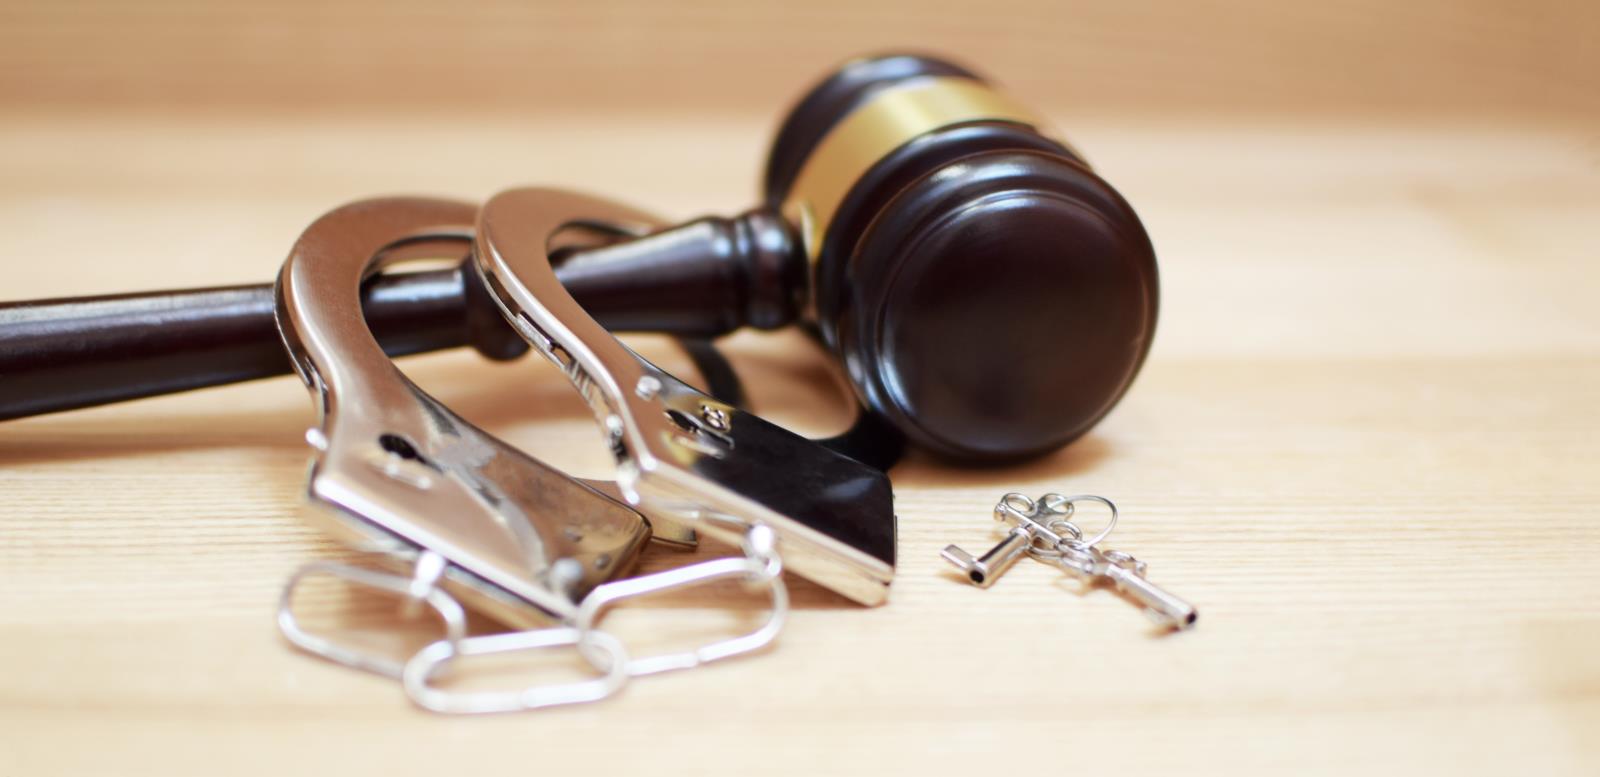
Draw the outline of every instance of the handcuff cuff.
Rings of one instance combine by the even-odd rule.
[[[390,198],[359,202],[331,211],[306,230],[289,255],[276,286],[278,329],[319,411],[319,424],[306,433],[314,452],[307,492],[337,538],[364,552],[387,571],[328,561],[309,563],[290,578],[279,601],[278,625],[291,644],[331,661],[398,679],[415,704],[441,713],[503,712],[604,699],[636,676],[686,668],[762,649],[783,627],[789,600],[781,575],[786,567],[862,604],[882,603],[893,571],[895,531],[890,487],[886,474],[698,391],[639,357],[586,315],[555,279],[549,246],[564,227],[597,222],[645,227],[654,220],[607,201],[555,190],[523,189],[498,195],[481,208],[440,199]],[[559,366],[594,410],[618,465],[615,484],[570,478],[473,426],[406,379],[383,352],[361,318],[360,284],[384,266],[469,245],[492,297],[518,333]],[[600,624],[609,608],[625,600],[732,578],[770,596],[770,616],[752,632],[688,651],[638,659]],[[401,663],[305,630],[293,612],[294,594],[304,579],[322,574],[432,608],[444,625],[444,636]],[[570,646],[597,672],[592,679],[497,692],[447,692],[432,681],[459,657]],[[740,546],[743,554],[632,578],[622,577],[653,535],[683,545],[701,533]],[[525,631],[468,637],[465,605]],[[776,470],[795,477],[774,483]]]

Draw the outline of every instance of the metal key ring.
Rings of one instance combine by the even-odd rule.
[[[1110,510],[1110,516],[1107,524],[1087,541],[1081,540],[1081,531],[1079,538],[1068,542],[1069,546],[1080,549],[1090,548],[1105,539],[1116,526],[1118,519],[1118,510],[1115,504],[1105,497],[1087,494],[1062,497],[1067,504],[1074,505],[1079,502],[1096,502],[1102,504]]]
[[[1082,530],[1069,520],[1057,519],[1047,523],[1046,527],[1061,539],[1053,540],[1042,534],[1032,536],[1026,552],[1035,559],[1048,561],[1060,558],[1063,554],[1062,546],[1071,547],[1071,543],[1080,542],[1083,535]]]

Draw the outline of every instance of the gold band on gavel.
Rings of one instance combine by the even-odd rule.
[[[884,89],[850,112],[824,136],[802,166],[783,206],[783,213],[798,226],[809,258],[815,263],[825,234],[845,196],[869,169],[899,147],[921,135],[943,127],[977,121],[1006,121],[1028,125],[1042,132],[1047,126],[1034,112],[978,81],[957,77],[934,77],[914,80]]]

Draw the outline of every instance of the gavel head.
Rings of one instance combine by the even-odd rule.
[[[1131,383],[1152,343],[1158,300],[1157,268],[1146,232],[1129,205],[1068,146],[1045,133],[1041,120],[962,67],[928,57],[891,55],[850,62],[809,91],[784,120],[769,159],[764,187],[766,203],[797,227],[810,267],[809,310],[826,343],[840,355],[859,398],[925,449],[968,460],[1017,458],[1053,450],[1085,433],[1112,408]]]

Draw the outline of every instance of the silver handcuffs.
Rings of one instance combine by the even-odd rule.
[[[306,433],[314,452],[307,494],[335,536],[369,556],[379,569],[330,561],[310,563],[290,579],[280,602],[278,625],[291,644],[330,660],[399,679],[414,702],[440,712],[499,712],[603,699],[621,688],[629,677],[688,667],[763,648],[778,635],[787,609],[785,566],[863,605],[884,602],[894,563],[894,518],[886,475],[699,392],[631,352],[578,307],[555,278],[548,249],[556,232],[569,226],[601,223],[635,230],[657,222],[607,201],[554,190],[524,189],[497,195],[481,209],[444,199],[388,198],[349,204],[318,219],[298,240],[277,281],[277,320],[283,340],[319,411],[320,422]],[[490,295],[519,334],[562,368],[594,410],[617,462],[616,484],[573,479],[466,422],[406,379],[383,352],[361,317],[362,281],[395,261],[456,255],[469,245]],[[625,599],[732,577],[769,594],[772,613],[751,633],[678,654],[638,658],[598,625],[607,608]],[[303,579],[326,574],[433,609],[444,625],[444,636],[403,662],[359,650],[304,628],[293,612],[294,593]],[[572,646],[595,668],[595,678],[497,693],[445,691],[433,682],[458,656]],[[623,578],[651,538],[653,524],[681,543],[692,539],[691,529],[738,546],[744,554],[639,577]],[[467,636],[466,607],[524,631],[484,636]]]
[[[627,503],[680,519],[705,534],[736,543],[752,525],[769,525],[778,535],[786,562],[795,572],[865,605],[883,603],[894,570],[895,531],[889,482],[885,474],[702,393],[636,355],[591,318],[559,283],[550,258],[551,238],[560,230],[590,222],[654,226],[659,223],[635,210],[604,200],[561,190],[530,188],[507,191],[491,198],[479,212],[475,257],[491,297],[523,338],[562,368],[594,411],[617,461],[617,483]]]

